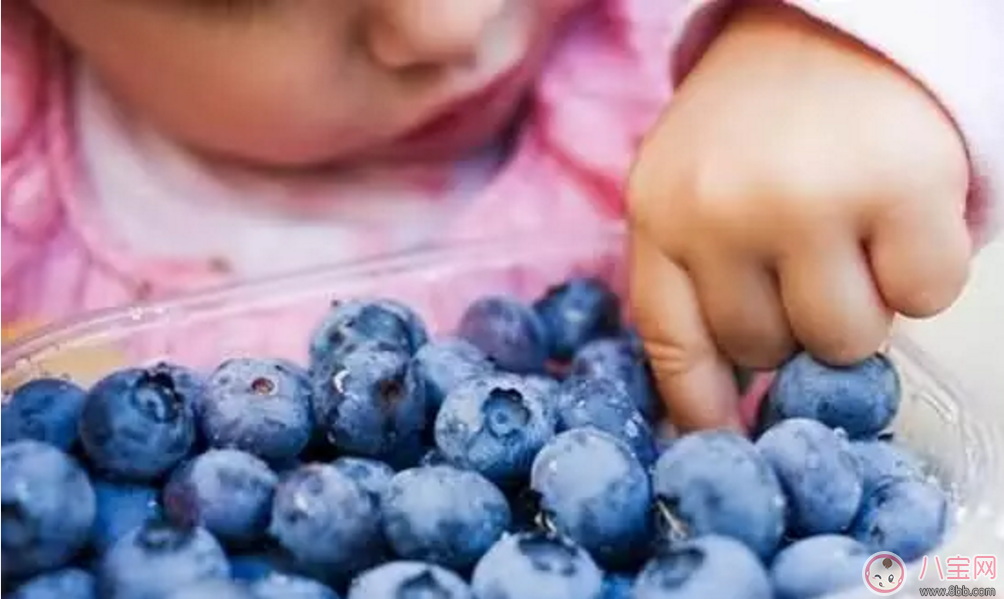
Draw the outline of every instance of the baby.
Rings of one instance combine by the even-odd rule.
[[[24,328],[93,309],[447,241],[539,232],[542,245],[623,218],[629,223],[632,310],[679,427],[738,425],[731,363],[770,370],[800,346],[834,364],[857,360],[882,344],[894,315],[929,317],[950,305],[963,288],[971,255],[991,234],[1004,189],[1004,8],[999,0],[780,0],[769,1],[587,0],[3,0],[3,325]]]

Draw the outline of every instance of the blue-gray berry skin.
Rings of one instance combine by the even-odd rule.
[[[651,514],[652,490],[646,470],[626,445],[613,436],[594,428],[583,428],[560,433],[545,446],[536,457],[532,467],[531,488],[540,496],[540,510],[551,526],[583,547],[602,565],[617,567],[631,566],[638,562],[642,551],[649,546],[653,530]]]
[[[246,585],[228,579],[211,579],[183,586],[169,595],[166,599],[256,599]]]
[[[874,552],[889,551],[908,561],[918,559],[938,545],[943,537],[948,521],[948,498],[943,490],[931,483],[919,480],[900,479],[885,481],[872,490],[864,499],[856,519],[851,528],[850,534]]]
[[[623,383],[630,397],[638,409],[647,420],[654,421],[659,413],[659,400],[654,384],[652,373],[641,345],[630,338],[619,337],[592,341],[581,348],[576,354],[569,371],[569,378],[600,378],[617,380]]]
[[[295,571],[296,569],[291,557],[279,548],[270,545],[257,552],[230,555],[231,576],[235,580],[247,583],[251,583],[273,575],[285,575]]]
[[[427,406],[430,414],[434,416],[447,395],[461,383],[471,378],[491,373],[495,368],[482,351],[472,344],[462,339],[450,338],[430,342],[417,351],[414,357],[414,365],[420,381],[424,384]]]
[[[901,398],[901,386],[899,376],[892,362],[883,354],[876,354],[852,366],[836,367],[819,362],[806,352],[795,356],[778,370],[762,411],[762,428],[766,428],[782,419],[791,418],[808,418],[818,420],[832,428],[843,429],[851,439],[873,438],[889,425],[898,410]]]
[[[505,296],[493,296],[480,299],[472,303],[463,314],[458,326],[457,335],[477,347],[500,368],[513,373],[526,374],[543,372],[549,354],[550,344],[545,327],[534,310],[516,298]]]
[[[3,405],[0,420],[2,428],[2,443],[6,445],[13,442],[26,439],[45,442],[67,452],[72,448],[78,437],[78,424],[86,393],[82,388],[72,382],[56,378],[41,378],[24,383],[12,392]]]
[[[180,462],[191,450],[196,439],[195,404],[200,402],[205,389],[187,369],[166,364],[160,364],[147,368],[133,368],[114,372],[94,385],[85,400],[79,425],[79,435],[90,462],[100,471],[113,478],[143,482],[156,480]]]
[[[222,548],[209,532],[202,528],[182,528],[163,521],[151,521],[123,536],[105,554],[100,564],[98,577],[100,596],[104,599],[166,599],[175,591],[191,584],[214,580],[228,579],[230,574],[229,562]]]
[[[173,474],[164,489],[164,503],[167,514],[175,522],[183,526],[203,526],[221,542],[234,546],[246,546],[263,538],[269,523],[272,499],[279,478],[264,461],[249,453],[233,449],[208,450],[185,464]]]
[[[597,428],[616,437],[628,445],[642,464],[649,468],[658,457],[653,430],[629,396],[626,387],[619,380],[607,378],[574,378],[564,381],[556,397],[558,418],[557,431],[588,427]]]
[[[765,432],[757,441],[756,447],[778,476],[788,500],[788,524],[790,532],[796,536],[845,532],[858,511],[863,493],[863,478],[860,464],[851,452],[848,440],[819,421],[801,418],[793,418],[781,421]]]
[[[16,591],[9,595],[10,599],[97,599],[96,584],[93,575],[86,571],[74,567],[42,574],[20,585]]]
[[[814,599],[862,585],[862,570],[867,559],[873,552],[853,538],[843,535],[823,534],[796,541],[777,554],[771,565],[770,575],[776,599]]]
[[[495,599],[521,599],[529,597],[536,599],[600,599],[603,593],[604,575],[587,551],[569,539],[555,534],[540,532],[526,532],[506,536],[499,540],[479,562],[475,568],[471,580],[471,586],[475,597]]]
[[[415,312],[399,302],[388,300],[355,300],[336,302],[312,333],[309,345],[309,354],[312,368],[334,356],[362,345],[375,345],[399,350],[411,355],[426,343],[428,337],[425,326]]]
[[[253,599],[338,599],[338,595],[328,586],[316,580],[300,576],[274,573],[250,584],[250,591]]]
[[[346,599],[475,599],[468,585],[455,573],[434,564],[417,561],[396,561],[386,563],[362,574],[354,580],[349,589]]]
[[[619,297],[602,281],[594,278],[576,277],[550,288],[533,306],[543,323],[550,343],[550,358],[562,361],[570,359],[585,344],[596,339],[615,336],[619,331],[621,326]]]
[[[373,346],[364,346],[332,356],[315,367],[312,376],[314,413],[319,430],[334,447],[348,454],[381,459],[402,466],[415,464],[420,456],[418,452],[428,425],[424,388],[412,365],[410,356],[402,351]]]
[[[33,440],[23,440],[1,447],[0,454],[2,461],[2,569],[5,577],[26,578],[67,564],[87,542],[92,528],[96,509],[94,492],[85,471],[69,456],[53,446]]]
[[[515,375],[501,373],[467,380],[446,397],[435,423],[435,438],[437,447],[450,463],[461,468],[477,471],[497,484],[507,486],[520,482],[528,476],[534,456],[554,434],[556,424],[554,411],[547,403],[542,387]]]
[[[96,512],[91,537],[91,544],[98,553],[102,554],[120,538],[135,528],[150,520],[159,519],[162,515],[159,490],[153,486],[97,479],[92,482],[96,499]]]
[[[395,474],[394,470],[386,463],[374,459],[345,456],[331,462],[331,466],[353,479],[369,494],[378,501],[389,485]]]
[[[271,462],[279,462],[295,458],[306,446],[312,434],[311,394],[309,378],[303,369],[285,360],[246,358],[235,358],[223,362],[209,377],[206,396],[200,414],[200,424],[203,435],[211,447],[237,449],[251,453]]]
[[[382,541],[381,520],[378,502],[355,480],[332,466],[321,464],[308,464],[289,474],[281,481],[274,496],[270,532],[283,548],[293,556],[297,563],[312,572],[323,572],[334,580],[349,576],[376,563],[382,556]]]
[[[885,441],[873,440],[851,442],[850,448],[862,468],[864,492],[866,496],[875,488],[885,482],[893,480],[921,480],[925,479],[924,468],[917,458],[902,448]]]
[[[715,535],[710,535],[693,539],[665,548],[650,560],[636,578],[633,599],[689,599],[693,597],[715,597],[719,599],[771,599],[772,591],[768,574],[758,557],[744,544],[732,538]]]
[[[764,560],[769,560],[777,549],[785,529],[786,502],[780,482],[769,464],[748,440],[736,433],[724,431],[703,431],[680,437],[659,459],[653,471],[653,486],[658,500],[673,518],[678,518],[692,536],[716,534],[732,537],[745,543]]]
[[[462,470],[446,465],[410,469],[397,474],[383,495],[381,503],[384,533],[394,552],[403,559],[433,563],[461,571],[473,565],[502,535],[511,524],[511,512],[505,496],[496,486],[476,472]]]
[[[611,573],[607,573],[604,579],[602,594],[601,599],[631,599],[633,590],[634,578],[625,574]]]

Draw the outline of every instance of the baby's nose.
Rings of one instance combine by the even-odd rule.
[[[379,0],[372,5],[373,13],[367,24],[367,37],[368,49],[376,60],[385,66],[396,69],[418,66],[438,66],[468,62],[475,58],[486,29],[504,7],[506,0]]]

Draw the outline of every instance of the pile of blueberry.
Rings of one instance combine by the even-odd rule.
[[[859,583],[865,558],[880,549],[913,560],[937,544],[947,523],[948,501],[914,458],[890,443],[884,434],[900,403],[900,381],[890,362],[879,354],[851,368],[830,368],[800,354],[780,370],[763,409],[755,440],[722,430],[671,437],[660,433],[658,404],[641,346],[621,321],[619,300],[603,283],[579,277],[550,290],[531,306],[509,297],[487,297],[468,307],[451,338],[431,340],[418,314],[396,301],[354,300],[335,304],[309,340],[309,365],[256,357],[227,360],[209,374],[168,363],[113,372],[87,390],[61,379],[36,379],[5,397],[2,416],[2,564],[5,596],[30,599],[540,599],[808,598]]]

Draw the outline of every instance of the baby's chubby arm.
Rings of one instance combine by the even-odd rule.
[[[749,2],[734,11],[710,46],[691,53],[684,38],[677,73],[686,73],[673,101],[647,138],[632,173],[628,192],[632,252],[631,303],[664,396],[681,428],[741,426],[730,362],[765,370],[777,366],[799,346],[832,363],[851,363],[875,351],[887,337],[892,316],[928,317],[946,309],[965,286],[971,254],[992,229],[991,207],[1000,205],[1004,186],[1004,44],[992,30],[1004,24],[1004,11],[995,0],[963,0],[959,2],[884,0],[794,0],[790,2]]]

